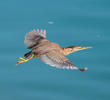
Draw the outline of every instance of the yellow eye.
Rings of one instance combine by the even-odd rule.
[[[71,51],[72,51],[71,47],[70,50]]]

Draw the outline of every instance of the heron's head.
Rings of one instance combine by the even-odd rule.
[[[87,47],[75,46],[69,46],[71,47],[64,48],[66,53],[67,53],[67,55],[74,52],[81,50],[92,48],[93,47]]]

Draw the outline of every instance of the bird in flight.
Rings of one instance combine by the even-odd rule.
[[[30,49],[32,50],[24,55],[25,58],[19,57],[20,58],[17,58],[21,60],[17,62],[16,65],[18,65],[18,64],[26,62],[33,58],[37,57],[38,58],[47,64],[51,65],[52,66],[56,66],[57,68],[68,69],[73,69],[82,71],[86,71],[88,69],[86,68],[79,68],[72,64],[70,60],[65,56],[67,56],[72,53],[80,50],[91,48],[92,47],[87,47],[75,46],[71,46],[63,48],[62,48],[56,43],[50,42],[50,41],[46,39],[46,30],[41,30],[37,29],[39,30],[34,30],[28,33],[25,37],[25,41],[24,41],[28,49]]]

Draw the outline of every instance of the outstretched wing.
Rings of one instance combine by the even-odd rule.
[[[39,32],[39,28],[36,32],[36,30],[34,30],[28,33],[25,37],[25,41],[23,42],[28,46],[26,47],[31,48],[35,45],[39,43],[39,41],[46,38],[46,30],[42,31],[44,30],[40,30]]]
[[[57,68],[70,69],[74,69],[78,70],[78,68],[72,64],[69,60],[70,59],[68,59],[64,56],[58,51],[54,50],[53,50],[49,52],[40,56],[40,59],[46,63],[47,64],[51,65],[52,66],[56,66]]]

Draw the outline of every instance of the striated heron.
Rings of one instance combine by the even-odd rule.
[[[69,59],[66,58],[66,56],[67,56],[71,53],[81,50],[90,48],[92,47],[87,47],[75,46],[71,46],[63,48],[61,48],[58,44],[50,42],[50,41],[46,39],[46,30],[40,30],[38,29],[37,31],[35,30],[32,31],[27,34],[25,38],[25,41],[24,41],[27,46],[28,49],[30,49],[32,50],[24,55],[25,59],[21,57],[17,58],[20,59],[22,59],[15,64],[18,65],[18,64],[26,62],[31,59],[37,57],[41,59],[41,60],[47,64],[51,65],[52,66],[56,66],[57,68],[72,69],[83,71],[85,71],[88,69],[86,68],[82,68],[82,69],[77,67],[71,63]]]

